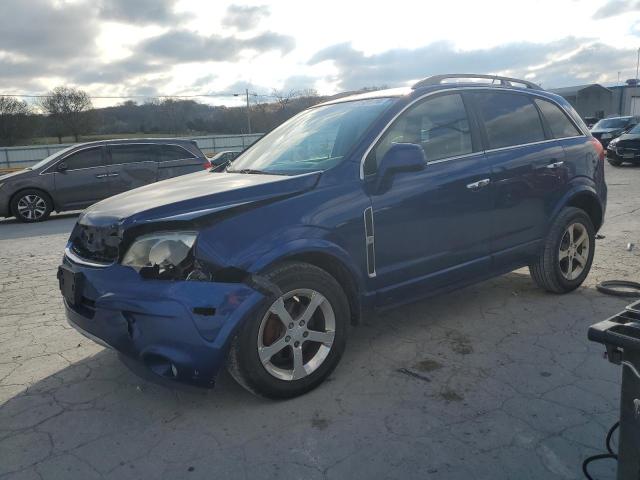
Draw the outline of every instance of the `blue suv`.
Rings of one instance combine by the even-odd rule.
[[[567,101],[527,81],[483,75],[440,75],[420,81],[412,87],[371,92],[330,101],[307,109],[269,133],[221,171],[203,171],[132,190],[97,203],[81,214],[68,242],[58,276],[69,322],[85,335],[118,351],[125,363],[153,376],[199,386],[212,387],[219,370],[225,366],[239,383],[256,394],[279,398],[301,395],[319,385],[336,366],[345,348],[348,328],[368,312],[413,301],[528,266],[535,282],[550,293],[566,293],[579,287],[590,270],[595,248],[595,234],[604,221],[606,198],[602,148]]]

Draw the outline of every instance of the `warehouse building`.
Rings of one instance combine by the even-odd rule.
[[[550,89],[551,92],[558,94],[568,100],[582,118],[590,117],[603,118],[615,116],[640,115],[640,86],[636,80],[628,80],[625,85],[606,87],[599,84],[588,84],[562,88]]]

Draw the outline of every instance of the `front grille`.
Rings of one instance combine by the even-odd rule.
[[[73,233],[71,241],[71,250],[78,256],[84,259],[102,263],[111,263],[116,261],[119,256],[119,245],[121,240],[116,229],[112,227],[97,227],[82,225],[77,225]]]

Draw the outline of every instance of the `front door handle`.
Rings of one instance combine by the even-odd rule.
[[[466,186],[468,189],[475,190],[482,188],[490,184],[490,179],[486,178],[487,179],[483,179],[476,182],[471,183]]]
[[[544,168],[551,169],[558,168],[562,166],[564,163],[564,161],[558,161],[549,164]]]
[[[95,177],[98,178],[103,178],[107,177],[107,174],[96,174]]]
[[[112,173],[107,176],[112,177],[116,177],[120,175],[117,173]]]

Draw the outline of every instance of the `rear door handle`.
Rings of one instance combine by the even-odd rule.
[[[112,173],[107,176],[112,177],[116,177],[120,175],[117,173]]]
[[[487,179],[483,179],[476,182],[471,183],[466,186],[468,189],[475,190],[482,188],[490,184],[490,179],[486,178]]]
[[[96,174],[95,177],[98,178],[104,178],[108,176],[107,174]]]
[[[562,166],[564,163],[564,161],[559,161],[552,163],[548,164],[545,168],[550,169],[558,168]]]

